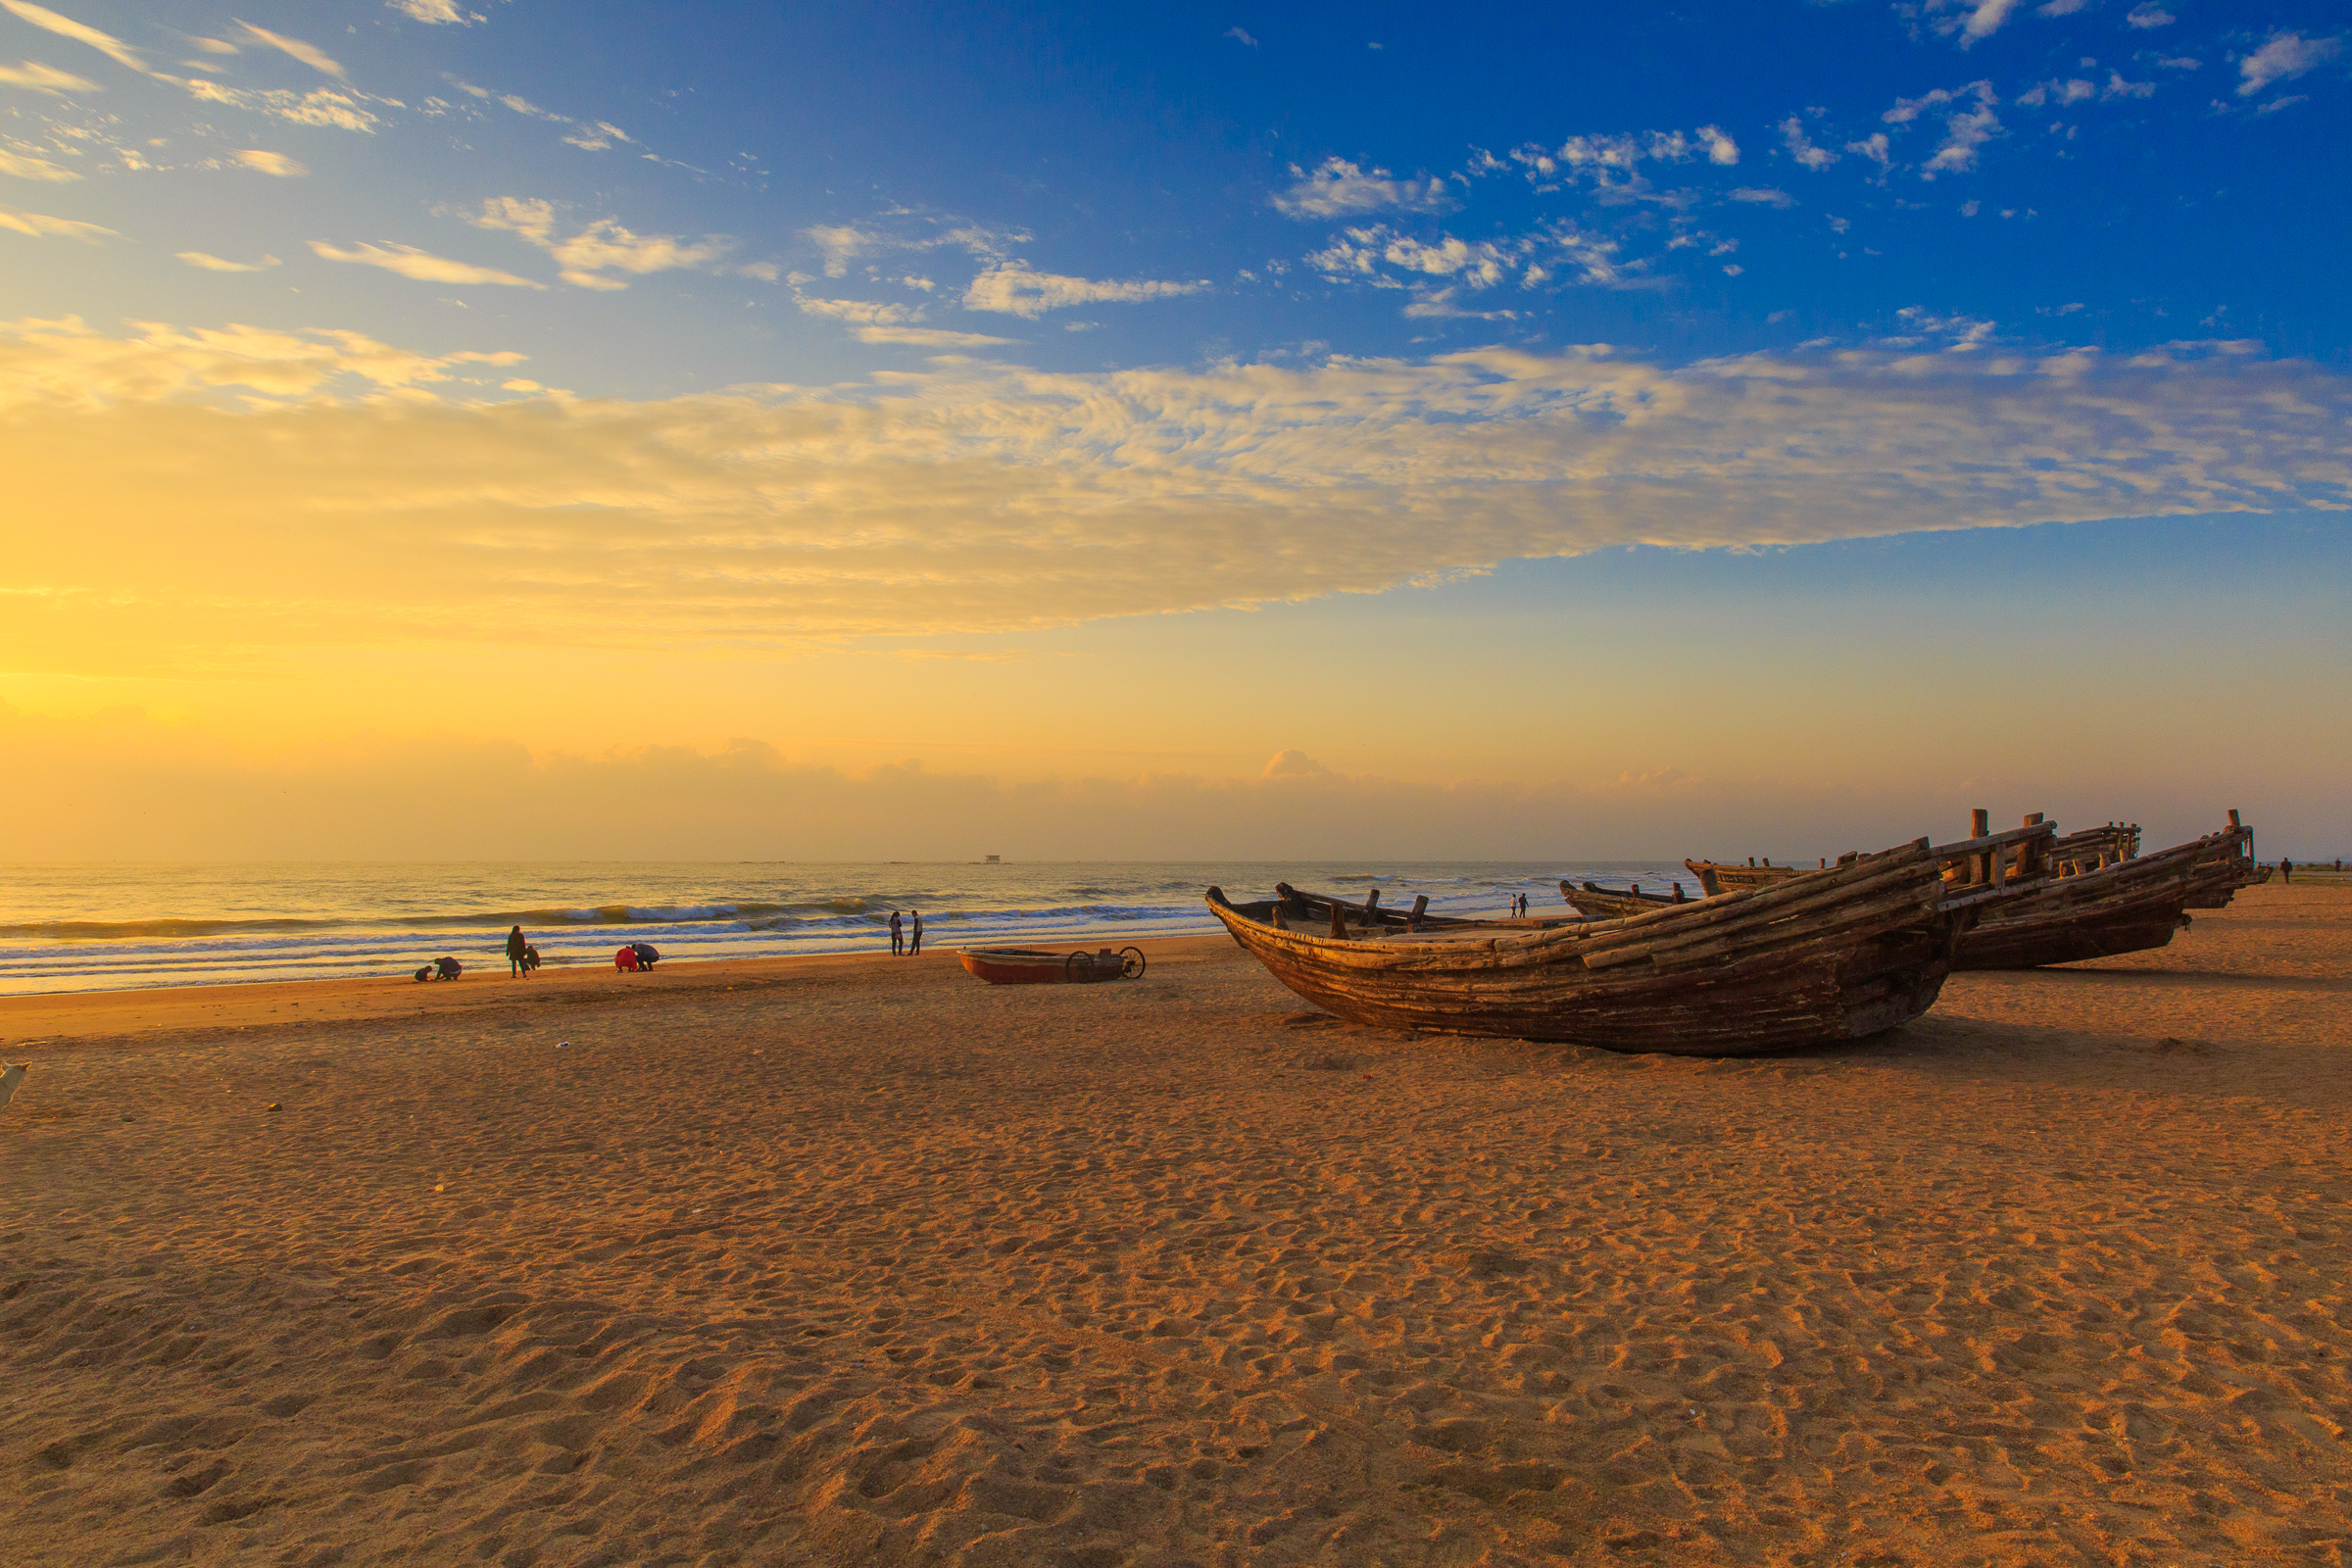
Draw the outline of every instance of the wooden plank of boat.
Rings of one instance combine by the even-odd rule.
[[[1754,888],[1775,886],[1795,876],[1805,869],[1788,865],[1773,866],[1767,858],[1761,866],[1752,861],[1744,866],[1729,863],[1686,859],[1684,863],[1697,879],[1703,893],[1709,896]]]
[[[1274,923],[1271,905],[1238,907],[1212,887],[1207,904],[1235,940],[1295,993],[1341,1016],[1377,1027],[1570,1042],[1614,1050],[1712,1055],[1767,1053],[1872,1034],[1916,1017],[1934,1003],[1961,935],[1989,904],[2038,887],[2035,875],[1969,889],[1970,905],[1947,905],[1942,865],[2031,846],[2024,862],[2034,868],[2053,830],[2044,825],[1936,849],[1925,840],[1780,882],[1606,920],[1506,928],[1391,930],[1368,922],[1338,936]]]

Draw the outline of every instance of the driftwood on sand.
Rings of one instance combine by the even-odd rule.
[[[1296,895],[1236,906],[1216,887],[1207,891],[1207,905],[1237,942],[1290,989],[1339,1016],[1380,1027],[1570,1042],[1612,1050],[1702,1055],[1751,1054],[1871,1035],[1919,1016],[1934,1003],[1961,936],[1984,909],[2037,886],[2051,828],[2037,825],[1938,848],[1924,839],[1789,881],[1610,920],[1388,924],[1367,899],[1361,924],[1348,919],[1349,906],[1326,900],[1327,927],[1313,930],[1312,906]]]

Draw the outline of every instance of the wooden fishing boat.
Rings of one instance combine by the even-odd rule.
[[[1767,857],[1760,866],[1752,858],[1745,866],[1729,863],[1686,859],[1684,864],[1695,875],[1703,894],[1712,895],[1779,885],[1810,869],[1787,865],[1774,866]]]
[[[1265,902],[1269,919],[1280,929],[1318,930],[1343,927],[1350,931],[1383,932],[1498,930],[1545,930],[1571,922],[1568,916],[1547,916],[1481,918],[1429,914],[1427,895],[1417,896],[1410,909],[1382,905],[1380,889],[1371,889],[1362,900],[1347,900],[1334,895],[1301,891],[1285,882],[1276,885],[1276,898]]]
[[[1310,930],[1309,910],[1283,897],[1236,906],[1216,887],[1206,891],[1207,906],[1234,938],[1283,984],[1321,1007],[1356,1022],[1397,1029],[1570,1042],[1620,1051],[1700,1055],[1748,1055],[1868,1036],[1915,1018],[1934,1003],[1962,935],[1984,909],[2038,886],[2050,827],[2038,825],[1936,849],[1926,839],[1791,879],[1781,886],[1727,893],[1612,920],[1390,924],[1376,917],[1356,923],[1348,905],[1330,902],[1326,929]],[[1960,863],[1963,878],[1946,882],[1943,867]]]
[[[993,985],[1084,983],[1111,979],[1142,976],[1146,959],[1140,950],[1130,947],[1115,953],[1105,948],[1096,954],[1055,952],[1018,948],[962,949],[956,955],[968,972]]]
[[[2266,882],[2272,870],[2255,860],[2251,828],[2244,830],[2243,844],[2231,843],[2200,862],[2198,871],[2199,889],[2184,906],[2190,909],[2216,909],[2228,906],[2239,888]],[[2229,814],[2230,829],[2235,830],[2242,827],[2238,811],[2232,808]]]
[[[2030,968],[2162,948],[2190,923],[2189,907],[2220,907],[2247,878],[2252,861],[2251,829],[2236,823],[2234,811],[2230,827],[2180,846],[2052,878],[2031,895],[1989,911],[1962,941],[1955,967],[1962,970]]]
[[[1638,882],[1623,890],[1606,889],[1588,879],[1579,886],[1564,879],[1558,882],[1564,898],[1571,906],[1590,919],[1612,919],[1670,907],[1689,901],[1680,882],[1672,883],[1672,894],[1644,893]]]

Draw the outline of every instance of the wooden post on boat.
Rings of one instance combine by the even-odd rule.
[[[1984,853],[1973,858],[1968,881],[1980,885],[1990,885],[1993,880],[1992,871],[1993,854]],[[1974,808],[1972,812],[1970,837],[1975,840],[1989,836],[1989,811],[1985,808]]]
[[[2043,840],[2030,839],[2019,845],[2017,852],[2016,874],[2022,878],[2031,878],[2042,874],[2044,867],[2041,862]],[[2040,824],[2045,818],[2045,813],[2037,811],[2024,816],[2021,826],[2032,827]]]
[[[1334,941],[1346,938],[1346,914],[1347,906],[1335,897],[1329,901],[1330,914],[1330,926],[1329,935]]]
[[[1363,908],[1364,922],[1369,926],[1378,927],[1377,912],[1381,895],[1379,889],[1375,888],[1369,891]]]
[[[1416,895],[1415,901],[1407,920],[1407,930],[1418,930],[1428,906],[1428,895]]]

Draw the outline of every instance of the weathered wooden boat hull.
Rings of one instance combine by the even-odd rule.
[[[1636,890],[1604,889],[1590,881],[1577,887],[1562,879],[1559,885],[1564,897],[1570,906],[1587,918],[1597,920],[1619,918],[1673,906],[1678,901],[1666,896],[1642,893]]]
[[[1940,880],[1941,861],[1968,848],[1935,850],[1926,840],[1772,887],[1704,899],[1622,918],[1521,931],[1434,932],[1339,938],[1277,928],[1237,908],[1211,888],[1208,905],[1240,946],[1259,958],[1277,980],[1315,1004],[1352,1021],[1385,1028],[1567,1042],[1616,1051],[1699,1055],[1762,1054],[1873,1035],[1917,1017],[1934,1004],[1963,934],[1986,902],[2010,896],[1997,887],[1951,895]],[[2047,828],[1977,841],[1983,846],[2047,842]]]
[[[2181,846],[2114,862],[2092,871],[2053,879],[2038,891],[1990,911],[1961,942],[1956,967],[1965,971],[2030,968],[2161,949],[2189,924],[2188,908],[2217,906],[2236,889],[2244,862],[2238,848],[2250,840],[2250,829],[2233,827]]]
[[[1059,984],[1065,981],[1066,955],[1032,949],[959,950],[958,958],[969,973],[994,985]]]
[[[1742,865],[1686,859],[1685,865],[1697,879],[1703,893],[1709,896],[1778,886],[1803,873],[1795,866]]]

